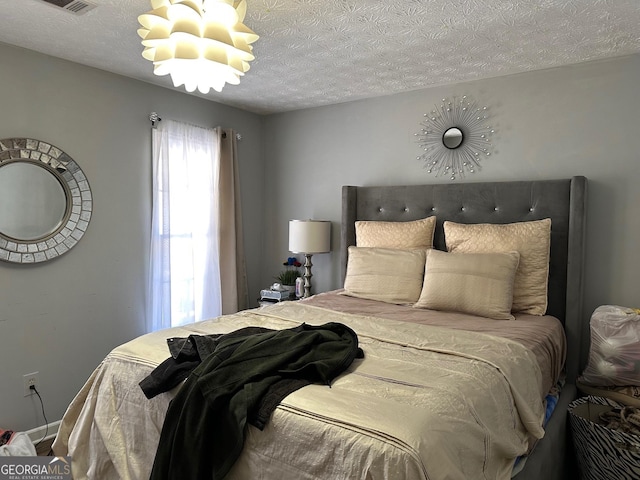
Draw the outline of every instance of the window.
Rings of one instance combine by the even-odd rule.
[[[168,120],[161,123],[153,132],[153,203],[148,310],[148,327],[150,331],[186,324],[217,316],[222,312],[219,254],[219,216],[218,179],[220,162],[219,129],[207,129]]]

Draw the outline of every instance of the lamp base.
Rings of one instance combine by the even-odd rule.
[[[312,264],[311,260],[312,254],[305,254],[305,261],[304,266],[305,270],[303,275],[304,281],[304,293],[303,298],[311,297],[311,279],[312,275],[311,270]]]

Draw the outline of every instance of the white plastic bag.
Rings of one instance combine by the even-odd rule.
[[[15,432],[7,444],[0,446],[0,456],[37,456],[36,450],[32,442],[27,433],[23,432]]]
[[[595,386],[640,386],[640,310],[617,306],[606,305],[596,308],[590,320],[591,342],[588,365],[579,380],[585,384]]]

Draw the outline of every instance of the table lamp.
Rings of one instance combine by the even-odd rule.
[[[289,223],[289,251],[305,255],[304,272],[304,293],[303,298],[311,296],[311,279],[312,275],[311,270],[312,265],[311,260],[312,254],[319,253],[328,253],[330,250],[330,242],[331,222],[318,220],[291,220]]]

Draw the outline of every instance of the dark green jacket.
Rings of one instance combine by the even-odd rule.
[[[261,421],[259,407],[265,394],[283,397],[295,389],[310,383],[328,384],[349,366],[356,357],[361,355],[356,334],[347,326],[337,323],[328,323],[321,326],[302,325],[295,328],[248,335],[232,335],[220,338],[214,351],[192,372],[170,405],[165,419],[150,479],[191,480],[222,479],[229,471],[243,448],[247,420],[253,417]]]

